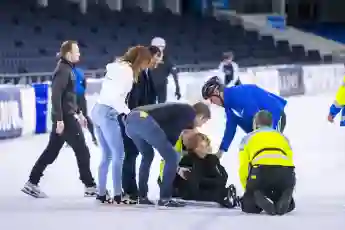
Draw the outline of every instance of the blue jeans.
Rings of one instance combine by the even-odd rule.
[[[172,185],[175,177],[179,159],[179,155],[167,138],[164,132],[152,117],[148,116],[141,116],[141,112],[137,111],[133,111],[128,115],[125,123],[127,135],[131,138],[142,155],[142,159],[139,170],[139,195],[144,197],[147,196],[148,190],[148,182],[151,166],[154,156],[154,152],[153,148],[157,149],[157,150],[165,161],[165,165],[163,175],[163,180],[160,189],[160,199],[167,199],[171,198],[172,192]]]
[[[113,190],[114,195],[121,195],[122,191],[122,170],[124,155],[124,149],[122,136],[118,118],[119,113],[114,109],[108,106],[100,104],[96,104],[93,109],[91,115],[94,122],[96,135],[102,152],[102,156],[98,172],[98,177],[99,195],[105,195],[106,193],[107,176],[109,168],[109,164],[112,162],[112,168]]]

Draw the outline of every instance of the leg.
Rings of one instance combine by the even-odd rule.
[[[157,88],[157,97],[158,103],[165,103],[167,99],[167,84],[164,84],[160,86],[158,90]]]
[[[50,134],[49,141],[47,146],[39,158],[36,162],[32,170],[28,181],[35,185],[39,183],[40,179],[43,174],[44,171],[48,165],[53,163],[56,159],[64,143],[64,138],[56,133],[55,134],[56,125],[53,125],[52,131]]]
[[[165,162],[165,164],[163,176],[163,180],[161,186],[160,195],[161,199],[168,199],[171,197],[172,187],[173,181],[175,177],[179,158],[179,154],[175,151],[173,146],[168,140],[164,132],[154,120],[150,116],[142,117],[139,112],[135,112],[137,113],[132,113],[128,116],[126,124],[126,130],[127,134],[131,137],[138,148],[141,152],[140,146],[142,145],[137,144],[134,138],[138,139],[140,138],[146,141],[150,145],[156,149],[161,155]]]
[[[113,109],[106,108],[104,120],[101,123],[101,127],[104,138],[111,152],[112,164],[112,170],[113,186],[114,196],[121,196],[122,192],[122,171],[124,156],[124,148],[121,130],[118,120],[118,113]]]
[[[108,175],[109,165],[112,159],[111,156],[111,151],[106,141],[102,132],[101,128],[95,125],[95,129],[98,139],[102,153],[101,161],[98,170],[98,195],[102,196],[106,195],[107,175]]]
[[[257,205],[255,201],[254,194],[252,191],[246,191],[240,201],[241,203],[241,208],[243,212],[248,213],[258,214],[262,212],[263,209],[258,206]]]
[[[119,121],[121,128],[124,146],[125,152],[122,174],[122,187],[124,191],[124,193],[129,195],[131,199],[137,199],[138,193],[138,189],[136,179],[136,160],[139,153],[136,146],[135,145],[132,140],[132,139],[129,138],[125,132],[125,128],[123,122]]]
[[[74,152],[76,157],[80,175],[80,179],[86,187],[91,187],[95,186],[95,182],[90,169],[90,153],[88,148],[80,125],[76,119],[72,115],[65,118],[65,131],[63,135],[66,141],[72,148]]]
[[[148,182],[149,178],[150,170],[154,156],[154,151],[151,145],[150,145],[144,140],[138,136],[134,135],[132,139],[135,144],[140,152],[142,156],[142,158],[139,170],[139,195],[142,199],[147,197],[148,189]]]

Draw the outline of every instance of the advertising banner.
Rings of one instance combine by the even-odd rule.
[[[295,67],[279,68],[277,69],[278,73],[279,90],[279,94],[284,97],[303,95],[305,91],[305,89],[303,77],[303,70],[301,66],[293,66]]]
[[[2,86],[0,89],[0,139],[4,139],[18,137],[22,134],[23,124],[23,119],[21,105],[21,96],[19,87],[11,86]]]

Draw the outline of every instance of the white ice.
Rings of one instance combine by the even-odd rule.
[[[195,208],[184,208],[176,210],[143,209],[139,208],[106,207],[97,205],[93,199],[83,197],[83,187],[78,178],[78,173],[74,155],[71,149],[67,148],[62,150],[56,162],[47,169],[40,185],[51,198],[45,199],[35,199],[23,194],[20,190],[28,178],[29,173],[35,161],[47,144],[48,135],[30,136],[0,142],[0,230],[14,230],[18,229],[37,230],[47,230],[64,229],[68,230],[85,229],[102,229],[177,230],[191,230],[268,229],[329,229],[336,230],[345,229],[345,129],[339,128],[338,121],[334,124],[329,124],[326,119],[329,104],[334,98],[330,95],[308,97],[306,96],[290,98],[287,113],[288,124],[285,133],[289,138],[294,149],[297,172],[296,200],[297,208],[293,213],[282,217],[271,217],[264,215],[246,215],[237,210],[229,210],[214,208],[201,209]],[[238,156],[237,147],[243,133],[239,130],[230,150],[222,159],[223,165],[227,168],[229,175],[229,183],[234,183],[240,188],[237,171]],[[221,109],[212,107],[213,119],[202,130],[211,136],[215,149],[218,145],[224,129],[224,115]],[[154,159],[150,181],[150,198],[157,198],[158,190],[155,183],[158,173],[159,156]],[[86,132],[92,156],[92,170],[96,178],[100,153],[98,149],[92,145]]]

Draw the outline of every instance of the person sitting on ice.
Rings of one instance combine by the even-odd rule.
[[[228,175],[224,167],[220,163],[219,159],[215,154],[210,154],[211,152],[210,140],[205,134],[199,133],[192,133],[185,142],[185,146],[187,153],[183,155],[180,161],[178,170],[173,185],[173,196],[181,198],[185,200],[206,201],[218,202],[222,207],[233,208],[237,205],[237,199],[235,186],[231,185],[227,188],[226,186]]]
[[[260,213],[264,210],[268,215],[283,215],[295,209],[295,203],[293,197],[293,191],[296,183],[295,174],[295,169],[293,161],[293,152],[287,138],[280,132],[273,128],[273,119],[272,114],[267,111],[263,110],[257,113],[254,117],[253,126],[254,131],[244,137],[240,145],[239,160],[240,164],[239,171],[240,180],[245,190],[244,194],[240,201],[241,205],[242,211],[248,213]]]

